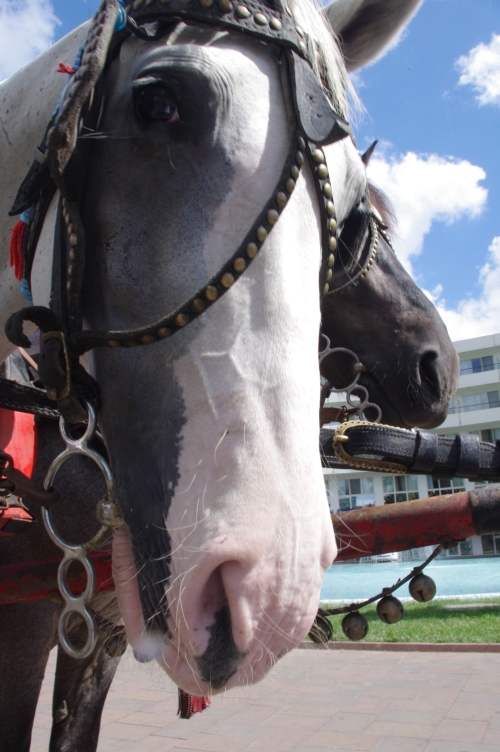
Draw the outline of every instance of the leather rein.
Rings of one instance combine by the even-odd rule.
[[[350,126],[333,108],[313,70],[312,41],[296,22],[285,0],[276,0],[273,10],[261,1],[200,0],[186,4],[184,0],[138,0],[124,8],[121,0],[104,0],[94,18],[83,46],[76,71],[62,93],[58,107],[35,154],[35,160],[20,188],[10,214],[17,214],[32,208],[26,243],[26,267],[29,272],[47,208],[57,188],[60,192],[53,256],[53,281],[50,307],[32,306],[9,316],[5,329],[9,341],[26,349],[31,345],[23,330],[24,321],[34,322],[43,334],[38,373],[48,396],[68,422],[80,421],[87,415],[81,404],[82,397],[99,407],[99,386],[78,362],[82,354],[97,347],[132,347],[152,344],[174,335],[207,310],[233,286],[259,253],[289,200],[305,162],[311,167],[320,208],[322,229],[322,258],[319,277],[320,298],[339,292],[366,276],[377,252],[379,227],[383,233],[384,225],[375,214],[370,217],[368,253],[359,271],[348,284],[336,290],[332,282],[338,239],[336,211],[323,147],[351,135]],[[146,41],[156,41],[180,21],[211,24],[267,42],[277,48],[291,129],[289,152],[275,189],[236,251],[207,283],[181,305],[157,321],[138,329],[101,331],[82,331],[81,295],[85,262],[85,237],[78,201],[83,167],[77,146],[81,129],[96,126],[100,102],[99,91],[103,74],[125,39],[133,34]],[[34,407],[39,409],[40,394]]]

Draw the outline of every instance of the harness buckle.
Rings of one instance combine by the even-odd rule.
[[[44,345],[51,340],[58,340],[62,346],[62,352],[64,360],[64,375],[65,383],[61,388],[54,386],[46,389],[48,398],[54,401],[59,401],[68,397],[71,392],[71,381],[70,364],[66,340],[64,332],[60,331],[52,331],[44,334],[41,339],[42,345]]]

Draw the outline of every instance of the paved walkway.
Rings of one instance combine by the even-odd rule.
[[[366,751],[373,752],[500,752],[500,654],[470,653],[444,653],[296,650],[281,661],[268,678],[256,686],[232,691],[225,696],[215,698],[210,709],[188,721],[176,719],[177,696],[175,688],[158,667],[138,665],[128,653],[122,661],[105,706],[98,752],[167,752],[171,750],[218,752],[263,751],[284,752]],[[52,654],[37,713],[31,752],[47,752],[50,726],[50,697],[55,655]]]

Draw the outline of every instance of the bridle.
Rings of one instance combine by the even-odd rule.
[[[58,107],[36,152],[36,158],[17,195],[11,215],[31,209],[32,215],[27,233],[26,267],[29,271],[45,214],[56,189],[61,191],[54,247],[51,307],[31,306],[12,315],[5,326],[7,337],[18,346],[29,347],[29,341],[23,332],[23,321],[35,322],[43,334],[38,373],[50,399],[56,402],[60,413],[70,422],[83,419],[86,414],[79,401],[82,397],[99,407],[99,390],[95,381],[79,364],[79,358],[86,352],[98,347],[132,347],[152,344],[175,334],[204,313],[233,286],[257,256],[288,202],[306,159],[311,168],[320,207],[322,230],[322,259],[319,276],[320,298],[331,295],[358,281],[368,272],[377,251],[378,237],[376,222],[371,218],[371,240],[368,258],[355,278],[337,290],[332,282],[338,239],[336,211],[323,147],[351,135],[350,127],[334,110],[313,70],[312,41],[296,22],[285,0],[277,0],[272,9],[259,0],[137,0],[124,9],[122,0],[104,0],[93,20],[80,54],[76,71],[62,93]],[[159,320],[141,328],[115,331],[82,331],[81,295],[84,270],[85,235],[79,209],[78,137],[82,127],[95,122],[99,88],[103,73],[125,38],[133,34],[146,41],[157,40],[181,20],[212,25],[272,44],[279,51],[283,86],[292,127],[289,151],[282,172],[270,197],[236,251],[207,283],[181,305]]]
[[[49,511],[44,509],[44,521],[50,537],[65,553],[58,574],[59,587],[66,604],[59,621],[59,637],[65,652],[80,659],[92,653],[96,640],[95,623],[87,604],[94,594],[93,569],[87,554],[103,542],[109,528],[120,526],[120,516],[113,497],[113,480],[107,462],[89,446],[96,429],[95,407],[99,402],[98,385],[78,362],[83,353],[98,347],[134,347],[152,344],[174,335],[205,312],[233,286],[257,256],[293,193],[303,165],[308,162],[312,171],[320,209],[322,230],[322,258],[319,277],[320,299],[356,285],[368,272],[378,250],[379,236],[385,225],[371,212],[367,240],[363,245],[358,273],[336,288],[332,280],[338,241],[337,216],[323,147],[351,135],[350,126],[335,112],[312,68],[312,41],[296,23],[285,0],[275,0],[273,9],[257,0],[138,0],[125,8],[121,0],[104,0],[92,23],[75,65],[76,70],[63,92],[40,146],[35,150],[35,160],[19,190],[11,214],[31,211],[24,247],[25,267],[28,276],[46,212],[57,188],[60,193],[53,254],[51,307],[33,306],[13,314],[6,323],[6,336],[19,347],[30,347],[30,342],[23,332],[24,321],[34,322],[43,333],[38,372],[49,399],[56,403],[66,450],[53,461],[43,485],[47,493],[57,472],[67,458],[79,454],[91,458],[104,473],[108,495],[98,506],[98,517],[103,526],[89,543],[75,547],[61,538],[53,526]],[[90,128],[97,122],[101,100],[99,92],[103,74],[124,40],[132,34],[148,42],[162,37],[174,23],[182,21],[215,25],[272,44],[279,51],[284,95],[291,125],[290,148],[280,176],[268,201],[233,255],[209,280],[178,308],[143,328],[115,331],[83,331],[81,298],[85,260],[85,236],[79,208],[80,172],[78,140],[82,126]],[[83,594],[77,597],[68,589],[67,570],[75,559],[87,569],[87,586]],[[75,612],[86,622],[88,633],[84,648],[75,648],[68,637],[68,621]],[[87,427],[82,438],[73,438],[67,424],[84,421]],[[359,371],[348,392],[359,395]],[[328,346],[320,353],[320,362],[338,349]],[[359,410],[372,406],[364,389]],[[33,413],[48,409],[40,405]],[[18,388],[14,399],[22,398]]]

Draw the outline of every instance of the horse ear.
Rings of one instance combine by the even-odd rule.
[[[369,63],[381,55],[384,51],[398,36],[424,0],[335,0],[323,10],[333,30],[338,37],[348,71],[355,70]]]

